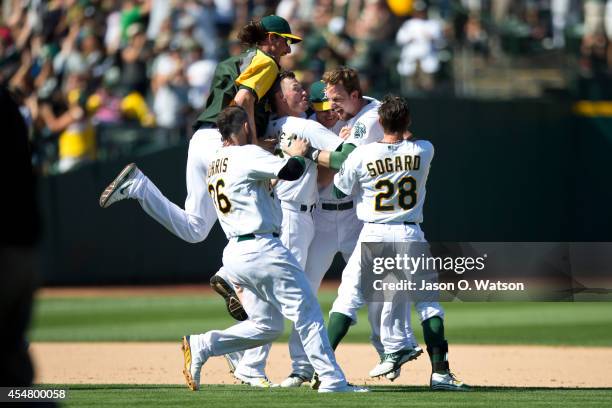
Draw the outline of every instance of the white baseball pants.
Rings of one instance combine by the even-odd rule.
[[[223,261],[227,274],[234,285],[243,288],[243,304],[250,319],[221,331],[211,331],[196,337],[198,349],[202,350],[204,357],[216,356],[263,345],[271,342],[281,335],[283,330],[283,317],[292,321],[306,352],[310,363],[320,375],[322,389],[336,389],[346,385],[346,378],[337,363],[329,342],[318,302],[294,256],[282,244],[279,239],[268,235],[260,235],[256,239],[239,242],[235,239],[231,239],[224,251]]]
[[[351,318],[355,324],[357,320],[357,312],[365,303],[361,289],[361,242],[392,242],[425,241],[424,235],[418,225],[389,224],[381,224],[365,223],[353,252],[343,272],[337,298],[334,302],[331,312],[341,313]],[[379,352],[381,348],[387,353],[392,353],[405,348],[412,348],[416,343],[412,334],[410,323],[409,307],[402,303],[393,304],[392,302],[370,302],[369,307],[369,319],[372,329],[372,342]],[[418,302],[416,306],[417,311],[433,315],[434,302],[421,306]]]
[[[190,243],[202,242],[208,235],[217,219],[216,213],[205,182],[208,164],[208,157],[216,151],[221,145],[221,136],[217,129],[204,129],[196,131],[191,140],[189,146],[186,171],[187,197],[184,210],[166,198],[148,177],[141,173],[134,184],[129,190],[129,197],[138,200],[145,212],[176,236]]]

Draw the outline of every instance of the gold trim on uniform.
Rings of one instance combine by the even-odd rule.
[[[279,68],[275,60],[260,50],[256,50],[256,52],[246,68],[238,77],[235,81],[237,85],[246,87],[254,91],[258,99],[263,98],[273,85],[279,73]]]

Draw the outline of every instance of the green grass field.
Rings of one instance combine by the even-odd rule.
[[[233,407],[248,408],[314,407],[349,408],[364,407],[473,407],[609,407],[612,400],[612,389],[515,388],[479,387],[468,393],[431,392],[427,387],[375,386],[370,394],[319,395],[308,388],[262,390],[239,385],[204,386],[199,393],[190,392],[183,385],[75,385],[63,384],[49,387],[69,388],[69,398],[61,406],[76,407]],[[224,304],[217,296],[197,296],[176,296],[90,297],[82,298],[43,298],[36,302],[30,340],[35,341],[177,341],[184,334],[223,328],[234,322],[226,313]],[[527,344],[593,346],[612,346],[612,303],[444,303],[447,315],[445,325],[450,344]],[[369,330],[366,313],[362,309],[359,323],[350,330],[346,342],[368,342]],[[324,292],[319,296],[325,316],[335,296],[335,292]],[[422,341],[420,326],[413,315],[413,323],[418,341]]]
[[[216,296],[190,296],[129,297],[55,298],[40,299],[36,303],[30,339],[36,341],[176,341],[181,335],[228,327],[233,322],[225,310],[224,303]],[[452,344],[529,344],[595,346],[612,346],[612,303],[515,303],[500,302],[496,303],[444,303],[446,311],[445,324],[447,337]],[[359,323],[350,330],[346,342],[368,342],[369,330],[366,313],[362,309],[359,319]],[[329,310],[336,292],[324,292],[319,296],[325,316]],[[413,313],[413,325],[418,339],[422,339],[420,325]],[[288,334],[289,324],[285,326]]]
[[[369,394],[318,394],[305,387],[298,389],[255,389],[245,386],[204,386],[199,392],[194,393],[181,386],[154,385],[144,386],[106,385],[101,386],[76,385],[69,388],[69,397],[64,404],[70,407],[218,407],[226,408],[235,407],[243,408],[247,402],[249,408],[263,407],[268,408],[287,407],[296,408],[331,407],[335,408],[378,407],[429,407],[433,408],[448,407],[553,407],[609,407],[612,396],[612,389],[558,389],[482,387],[466,393],[440,392],[432,392],[426,387],[373,387]]]

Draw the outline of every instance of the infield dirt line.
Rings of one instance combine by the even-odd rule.
[[[590,347],[559,347],[511,345],[450,345],[451,368],[459,378],[469,384],[487,386],[546,387],[612,387],[612,378],[609,374],[609,369],[612,365],[612,348]],[[179,340],[175,343],[32,343],[31,349],[36,369],[36,382],[60,384],[182,384],[182,357]],[[337,357],[350,382],[358,384],[388,385],[393,383],[386,380],[372,380],[366,374],[377,363],[378,357],[372,346],[364,344],[343,344],[338,348]],[[427,355],[423,354],[420,358],[405,365],[400,378],[392,384],[398,385],[428,385],[430,366]],[[278,383],[290,373],[290,363],[286,344],[278,343],[273,346],[267,366],[267,373],[271,380]],[[225,360],[221,357],[210,358],[203,368],[202,383],[217,384],[228,384],[237,383],[229,373]]]
[[[200,284],[160,285],[153,285],[149,286],[137,285],[112,286],[48,287],[40,288],[36,293],[36,297],[41,299],[46,298],[57,298],[72,297],[76,298],[101,297],[117,297],[148,296],[196,295],[203,295],[207,296],[215,293],[207,282]],[[340,283],[339,281],[324,281],[321,286],[321,291],[336,291]]]

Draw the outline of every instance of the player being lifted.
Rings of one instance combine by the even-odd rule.
[[[367,390],[348,385],[331,349],[318,303],[301,268],[292,254],[281,243],[279,237],[281,214],[279,202],[273,197],[270,184],[271,179],[297,180],[304,171],[304,155],[310,145],[300,139],[294,140],[287,152],[294,157],[284,160],[255,145],[246,145],[253,140],[246,111],[239,107],[229,107],[222,111],[217,121],[224,145],[211,160],[207,175],[208,190],[213,200],[220,223],[229,241],[223,253],[223,263],[230,280],[242,289],[242,300],[249,319],[222,331],[213,330],[203,334],[183,337],[184,373],[189,388],[196,391],[199,387],[201,368],[208,358],[263,345],[275,339],[283,333],[283,317],[292,321],[311,363],[319,373],[322,383],[319,392],[350,392]]]
[[[343,273],[338,298],[351,299],[356,304],[363,304],[363,295],[359,284],[361,269],[361,242],[393,242],[426,241],[419,225],[422,221],[422,211],[426,193],[426,182],[434,152],[433,145],[429,141],[415,139],[409,136],[410,113],[406,100],[396,96],[386,96],[378,110],[379,120],[384,132],[383,138],[378,142],[357,147],[347,159],[334,179],[335,194],[339,197],[350,194],[357,187],[362,195],[357,205],[357,215],[364,223],[357,245]],[[431,389],[468,390],[468,386],[457,380],[450,371],[447,357],[448,345],[444,336],[443,320],[438,315],[423,321],[424,336],[432,366]],[[403,350],[397,349],[402,343],[383,342],[386,355],[370,374],[383,375],[397,369],[404,361],[400,358]],[[392,320],[401,322],[408,318],[405,305],[393,305],[389,310]],[[377,170],[376,161],[398,164],[385,167],[382,172]]]

